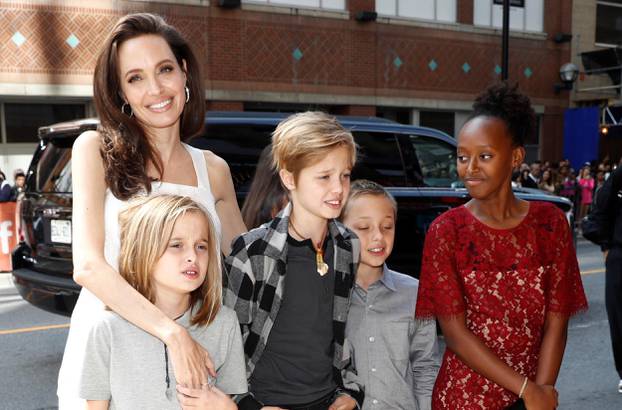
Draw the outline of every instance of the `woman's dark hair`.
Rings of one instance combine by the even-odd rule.
[[[262,152],[259,158],[253,180],[241,210],[242,217],[246,227],[250,230],[272,219],[277,212],[286,204],[288,199],[287,192],[283,187],[280,179],[272,163],[271,147],[269,144]]]
[[[512,139],[513,145],[522,147],[525,143],[535,132],[536,118],[535,113],[528,97],[518,91],[518,85],[511,86],[506,82],[502,82],[489,87],[481,94],[476,99],[473,105],[473,112],[470,119],[481,116],[498,118],[504,122]]]
[[[146,13],[124,15],[115,25],[104,43],[102,51],[97,60],[94,75],[94,99],[100,122],[99,130],[102,136],[101,154],[103,159],[107,186],[117,198],[127,199],[144,189],[150,193],[151,181],[146,172],[146,167],[149,162],[153,163],[161,177],[163,170],[163,166],[147,136],[146,132],[134,116],[129,116],[122,112],[123,100],[118,69],[118,51],[121,44],[130,39],[143,35],[156,35],[162,37],[169,45],[180,67],[184,69],[183,62],[185,62],[187,83],[191,96],[182,113],[180,124],[180,134],[183,141],[197,135],[203,129],[205,111],[204,90],[198,62],[189,45],[179,32],[158,15]]]

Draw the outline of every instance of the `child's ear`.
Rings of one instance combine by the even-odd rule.
[[[293,190],[296,188],[294,174],[289,171],[285,169],[282,169],[279,171],[279,175],[283,185],[284,185],[287,190]]]
[[[512,164],[513,168],[519,167],[522,163],[524,160],[525,155],[525,151],[524,147],[520,146],[518,146],[513,148],[512,155]]]

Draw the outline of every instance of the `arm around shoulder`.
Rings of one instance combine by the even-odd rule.
[[[107,264],[104,257],[104,242],[105,238],[104,221],[104,206],[106,187],[103,163],[99,152],[101,141],[100,134],[96,131],[87,131],[77,138],[72,149],[72,170],[73,204],[72,218],[73,222],[73,243],[81,246],[74,246],[72,252],[74,268],[73,276],[75,281],[99,296],[93,285],[98,282],[94,277],[113,273],[114,269]]]

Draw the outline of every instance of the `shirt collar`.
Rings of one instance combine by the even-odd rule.
[[[393,271],[392,271],[388,268],[386,264],[384,264],[383,269],[383,273],[380,279],[380,280],[386,287],[392,291],[396,291],[397,290],[395,286],[394,277]]]

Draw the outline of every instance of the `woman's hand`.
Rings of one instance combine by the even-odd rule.
[[[338,396],[336,400],[332,403],[328,410],[352,410],[356,408],[356,401],[350,396],[346,394],[341,394],[343,395]]]
[[[187,409],[214,410],[237,410],[237,406],[229,396],[217,388],[206,384],[198,389],[194,389],[178,385],[177,388],[179,402],[184,410]]]
[[[207,351],[191,337],[187,330],[179,325],[175,325],[176,327],[171,333],[165,342],[169,351],[175,373],[175,377],[178,385],[199,389],[208,382],[208,372],[212,377],[216,377],[214,365]]]
[[[523,397],[527,410],[551,410],[557,408],[558,404],[558,393],[554,387],[550,385],[539,385],[528,381]]]

